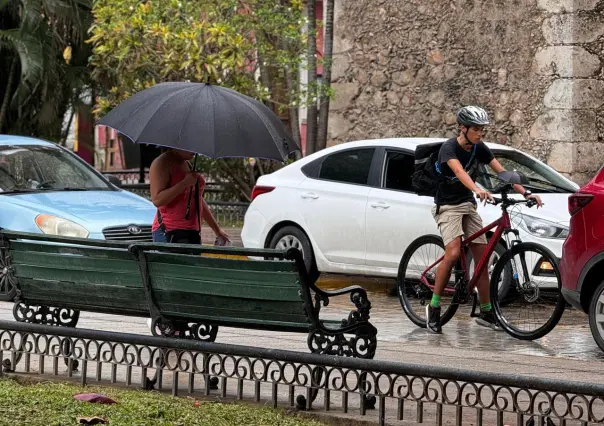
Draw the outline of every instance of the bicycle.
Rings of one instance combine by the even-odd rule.
[[[513,190],[513,184],[527,184],[528,179],[518,172],[504,172],[507,178],[500,187],[501,197],[488,204],[501,205],[502,216],[462,242],[461,256],[453,270],[448,284],[441,299],[441,325],[445,325],[455,314],[460,304],[467,304],[472,299],[471,317],[477,317],[476,308],[478,304],[477,281],[495,251],[496,245],[505,237],[506,249],[494,265],[490,279],[491,301],[495,315],[501,327],[509,334],[517,339],[532,340],[543,337],[557,325],[565,309],[565,302],[561,292],[561,281],[558,260],[549,249],[538,243],[521,241],[518,230],[513,228],[508,208],[518,204],[525,204],[529,209],[538,204],[533,199],[519,200],[508,197],[508,193]],[[411,321],[420,327],[426,328],[425,306],[432,298],[436,268],[444,258],[444,246],[441,236],[425,235],[414,241],[406,250],[401,261],[397,278],[397,289],[399,300],[405,313]],[[538,303],[542,300],[546,301],[545,308],[551,307],[554,297],[553,310],[541,325],[532,330],[521,330],[518,325],[519,321],[508,317],[525,307]],[[475,267],[473,275],[470,279],[467,251],[470,243],[495,228],[484,255]],[[417,253],[427,246],[435,246],[435,253],[429,250],[427,264],[422,266],[414,263]],[[537,254],[537,261],[526,260],[529,253]],[[539,286],[535,281],[537,277],[545,277],[545,282]],[[413,304],[418,300],[421,307],[414,311]],[[510,240],[510,234],[514,235],[516,239]],[[442,256],[438,252],[438,248],[443,251]],[[411,267],[417,267],[414,272]],[[531,315],[525,317],[530,320]]]

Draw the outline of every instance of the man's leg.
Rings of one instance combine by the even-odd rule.
[[[436,271],[435,284],[431,301],[426,307],[426,312],[427,326],[430,331],[437,333],[442,331],[440,323],[440,299],[443,294],[451,276],[451,272],[459,257],[461,246],[461,236],[464,234],[462,222],[464,215],[458,214],[456,206],[451,207],[447,205],[446,209],[441,208],[441,213],[437,215],[435,213],[435,218],[445,245],[445,251],[444,258],[438,266]]]
[[[477,283],[480,305],[480,313],[476,321],[480,325],[499,331],[501,329],[492,310],[490,291],[490,279],[488,273],[488,267],[485,267],[481,274],[478,278]],[[465,232],[467,237],[480,231],[482,227],[482,220],[473,208],[471,213],[465,217],[463,223]],[[487,247],[487,241],[485,236],[474,241],[470,246],[475,266],[481,261],[485,254]]]
[[[481,310],[491,310],[490,286],[489,281],[488,271],[488,267],[485,267],[478,279],[477,283],[477,287],[478,291]],[[486,251],[487,245],[483,244],[472,243],[470,246],[470,251],[471,251],[475,266],[476,267],[483,257]]]

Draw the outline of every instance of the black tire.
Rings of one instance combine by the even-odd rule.
[[[593,294],[589,307],[588,315],[590,328],[593,337],[596,343],[603,352],[604,350],[604,323],[598,322],[597,316],[604,314],[604,304],[599,300],[604,294],[604,280],[597,288]]]
[[[417,280],[405,280],[408,271],[409,263],[415,253],[424,246],[431,245],[435,245],[439,247],[444,251],[444,245],[441,237],[433,235],[427,235],[419,238],[412,242],[406,250],[400,263],[397,278],[397,291],[399,300],[404,312],[411,321],[419,327],[426,328],[426,319],[424,310],[416,312],[413,307],[413,301],[417,300],[419,291],[422,295],[420,303],[422,307],[431,300],[432,295],[432,291],[423,284],[419,289],[412,287],[418,285]],[[459,306],[457,303],[452,303],[445,307],[442,304],[441,321],[441,326],[446,324],[453,317]],[[458,265],[460,268],[461,261]]]
[[[268,248],[275,249],[281,240],[288,237],[293,237],[300,243],[298,249],[301,249],[303,255],[305,266],[310,278],[315,281],[318,278],[319,274],[314,256],[314,252],[311,244],[305,233],[299,228],[295,226],[285,226],[277,231],[270,240]],[[298,246],[298,244],[294,244],[294,246]]]
[[[505,303],[506,297],[510,289],[512,281],[512,270],[511,265],[508,264],[500,286],[499,287],[498,296],[503,303]],[[471,278],[475,267],[476,266],[472,264],[473,257],[471,251],[468,250],[467,259],[466,257],[467,265],[466,267]],[[497,256],[499,260],[507,250],[503,244],[499,243],[495,247],[494,252]]]
[[[496,264],[491,277],[490,287],[493,309],[502,328],[510,335],[521,340],[533,340],[538,339],[546,335],[557,325],[563,314],[565,307],[565,301],[561,291],[561,280],[558,259],[550,250],[540,244],[529,242],[524,242],[514,246],[503,255]],[[540,286],[532,284],[538,290],[523,290],[517,286],[517,282],[512,283],[509,294],[503,301],[497,295],[498,279],[504,269],[512,265],[511,260],[520,255],[526,257],[526,253],[536,253],[542,260],[550,263],[553,270],[553,277],[557,282],[557,288],[542,290]],[[534,330],[528,331],[521,330],[514,325],[511,320],[507,318],[508,312],[513,313],[515,307],[526,302],[530,304],[540,299],[540,294],[545,294],[550,298],[556,298],[552,312],[547,320],[543,321],[543,324]],[[538,297],[534,300],[528,300],[535,296]],[[531,318],[538,317],[534,314]]]

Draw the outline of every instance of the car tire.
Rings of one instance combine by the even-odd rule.
[[[597,288],[593,294],[590,304],[588,313],[589,323],[592,335],[596,343],[603,352],[604,350],[604,323],[598,323],[597,316],[604,314],[604,280]]]
[[[269,244],[269,248],[273,249],[286,250],[293,247],[301,251],[304,259],[305,266],[311,280],[314,281],[318,279],[319,273],[317,268],[311,243],[305,233],[299,228],[295,226],[285,226],[277,231],[270,240]]]

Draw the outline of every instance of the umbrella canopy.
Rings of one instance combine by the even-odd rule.
[[[143,143],[185,150],[213,158],[236,157],[253,157],[283,161],[287,158],[289,154],[300,149],[286,131],[282,122],[268,107],[256,100],[231,89],[210,84],[182,82],[170,82],[158,84],[135,94],[117,106],[100,120],[97,124],[112,128],[131,139],[135,143]]]

